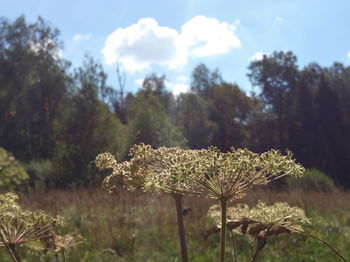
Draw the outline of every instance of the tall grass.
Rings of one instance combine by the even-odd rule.
[[[84,243],[68,251],[69,261],[99,262],[120,261],[146,262],[179,261],[176,220],[176,214],[172,207],[173,203],[171,198],[165,195],[154,195],[137,192],[122,192],[110,195],[98,189],[81,189],[73,191],[54,190],[45,192],[34,192],[21,196],[23,206],[30,209],[41,209],[53,214],[62,214],[65,218],[67,231],[79,231],[85,239]],[[252,192],[240,202],[252,206],[260,199],[267,203],[284,202],[303,208],[311,219],[313,224],[308,227],[308,231],[325,239],[337,248],[345,257],[350,258],[350,208],[349,204],[350,194],[338,190],[326,193],[316,192],[256,190]],[[217,261],[219,236],[212,236],[205,240],[204,236],[206,232],[213,224],[207,216],[208,209],[215,201],[206,199],[186,198],[183,205],[192,209],[192,213],[183,218],[188,232],[189,260],[195,262]],[[297,235],[290,237],[271,238],[269,244],[261,254],[261,261],[335,261],[333,254],[312,239],[302,236]],[[251,244],[243,238],[237,237],[235,241],[237,246],[239,261],[247,261],[252,255],[253,250]],[[39,255],[29,249],[28,261],[35,261]],[[232,261],[232,253],[228,250],[226,254],[227,261]],[[0,261],[9,261],[2,252],[0,252]]]

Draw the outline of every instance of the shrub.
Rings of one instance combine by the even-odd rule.
[[[50,181],[49,177],[52,171],[52,162],[49,160],[44,159],[40,159],[38,160],[33,160],[27,163],[23,164],[23,166],[26,171],[29,175],[29,186],[35,189],[44,189],[50,182]]]
[[[327,192],[331,192],[335,189],[335,185],[332,179],[323,172],[317,169],[307,169],[305,172],[303,177],[299,178],[292,177],[288,177],[286,180],[287,184],[290,189],[294,189],[309,190]]]
[[[20,184],[29,178],[28,174],[15,158],[14,158],[12,154],[8,152],[3,148],[0,147],[0,190],[13,190],[16,186]]]

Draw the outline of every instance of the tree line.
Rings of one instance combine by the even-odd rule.
[[[59,56],[63,44],[59,38],[59,32],[39,17],[35,23],[28,23],[22,15],[12,22],[5,18],[0,18],[0,146],[13,154],[24,166],[30,177],[30,185],[36,187],[78,185],[88,185],[100,183],[101,179],[90,163],[100,152],[110,152],[120,161],[126,159],[128,150],[133,144],[142,142],[156,147],[165,146],[177,146],[194,149],[205,148],[212,145],[225,152],[231,148],[246,147],[256,152],[262,152],[270,149],[291,150],[298,161],[308,168],[317,168],[327,173],[338,184],[344,187],[350,187],[350,68],[340,63],[325,68],[313,62],[302,68],[298,67],[297,58],[292,52],[275,52],[249,64],[247,72],[255,92],[247,94],[236,84],[225,81],[218,70],[211,70],[204,64],[197,65],[191,73],[191,91],[175,97],[166,87],[165,77],[153,74],[146,77],[137,92],[124,93],[124,79],[118,67],[118,82],[115,88],[106,84],[107,76],[100,64],[90,57],[86,57],[81,67],[73,69],[68,61]]]

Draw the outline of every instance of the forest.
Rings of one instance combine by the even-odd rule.
[[[98,153],[109,152],[116,156],[119,161],[127,159],[128,149],[134,144],[142,142],[156,147],[165,146],[178,146],[191,149],[199,149],[214,145],[224,152],[231,148],[248,148],[255,152],[263,152],[270,149],[289,150],[293,152],[296,159],[307,168],[317,169],[325,173],[341,188],[350,188],[350,67],[336,62],[331,67],[323,67],[313,62],[302,68],[298,66],[297,57],[292,52],[277,51],[247,65],[247,75],[255,91],[247,94],[237,84],[226,82],[221,76],[219,69],[211,70],[204,64],[198,64],[191,72],[191,91],[175,97],[166,87],[165,75],[161,76],[154,73],[145,77],[143,83],[136,92],[126,92],[123,71],[117,66],[118,82],[113,86],[107,85],[107,77],[102,65],[87,55],[81,68],[72,68],[69,61],[60,57],[58,53],[63,44],[60,40],[59,30],[50,26],[44,19],[39,17],[35,23],[28,23],[22,16],[13,21],[1,17],[0,26],[0,144],[3,149],[4,158],[13,156],[16,160],[11,165],[22,165],[30,177],[23,187],[42,189],[98,185],[102,179],[90,164]],[[16,182],[8,178],[2,188],[15,186]],[[0,177],[7,176],[2,172]]]

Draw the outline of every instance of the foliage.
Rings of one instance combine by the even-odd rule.
[[[40,17],[32,24],[27,23],[23,15],[11,23],[5,18],[0,18],[0,84],[1,88],[0,97],[0,116],[11,116],[1,120],[0,131],[0,144],[11,151],[19,159],[28,161],[32,158],[51,158],[54,148],[53,127],[53,122],[59,112],[60,105],[68,93],[68,79],[66,71],[69,63],[60,58],[59,54],[62,44],[58,39],[59,31],[52,28]]]
[[[96,64],[91,58],[87,58],[83,67],[77,71],[74,78],[79,88],[70,101],[70,111],[65,112],[60,120],[57,124],[56,144],[56,148],[53,160],[53,170],[55,177],[55,184],[59,185],[63,185],[71,183],[80,184],[99,184],[102,180],[92,172],[88,172],[88,165],[98,153],[105,151],[109,151],[120,154],[120,157],[123,157],[126,144],[126,129],[114,115],[109,110],[106,104],[102,103],[99,99],[99,92],[105,84],[106,77],[99,64]]]
[[[289,189],[299,189],[307,191],[311,190],[327,192],[330,192],[335,190],[335,185],[332,179],[324,173],[322,171],[315,169],[306,169],[306,170],[303,177],[298,179],[296,179],[292,177],[288,177],[286,180]]]
[[[23,167],[16,161],[12,154],[8,152],[3,148],[0,147],[0,189],[3,190],[12,190],[18,185],[29,179],[29,177],[27,173]]]
[[[166,113],[166,111],[158,96],[150,90],[146,89],[140,91],[128,104],[127,109],[128,113],[128,119],[130,131],[130,140],[131,144],[143,142],[144,143],[149,144],[155,147],[166,146],[185,146],[186,142],[179,128],[175,126],[170,117]]]
[[[217,131],[218,126],[216,122],[210,119],[211,117],[211,109],[210,111],[211,104],[200,96],[192,93],[187,93],[185,94],[181,94],[178,98],[177,120],[177,124],[181,129],[184,135],[188,142],[188,146],[192,149],[198,149],[205,148],[211,145],[213,140],[214,135]]]
[[[38,160],[31,160],[30,162],[26,163],[23,164],[24,169],[25,169],[29,176],[29,186],[34,189],[38,190],[39,189],[44,189],[52,183],[52,180],[50,176],[52,168],[52,163],[50,160],[40,159]]]

